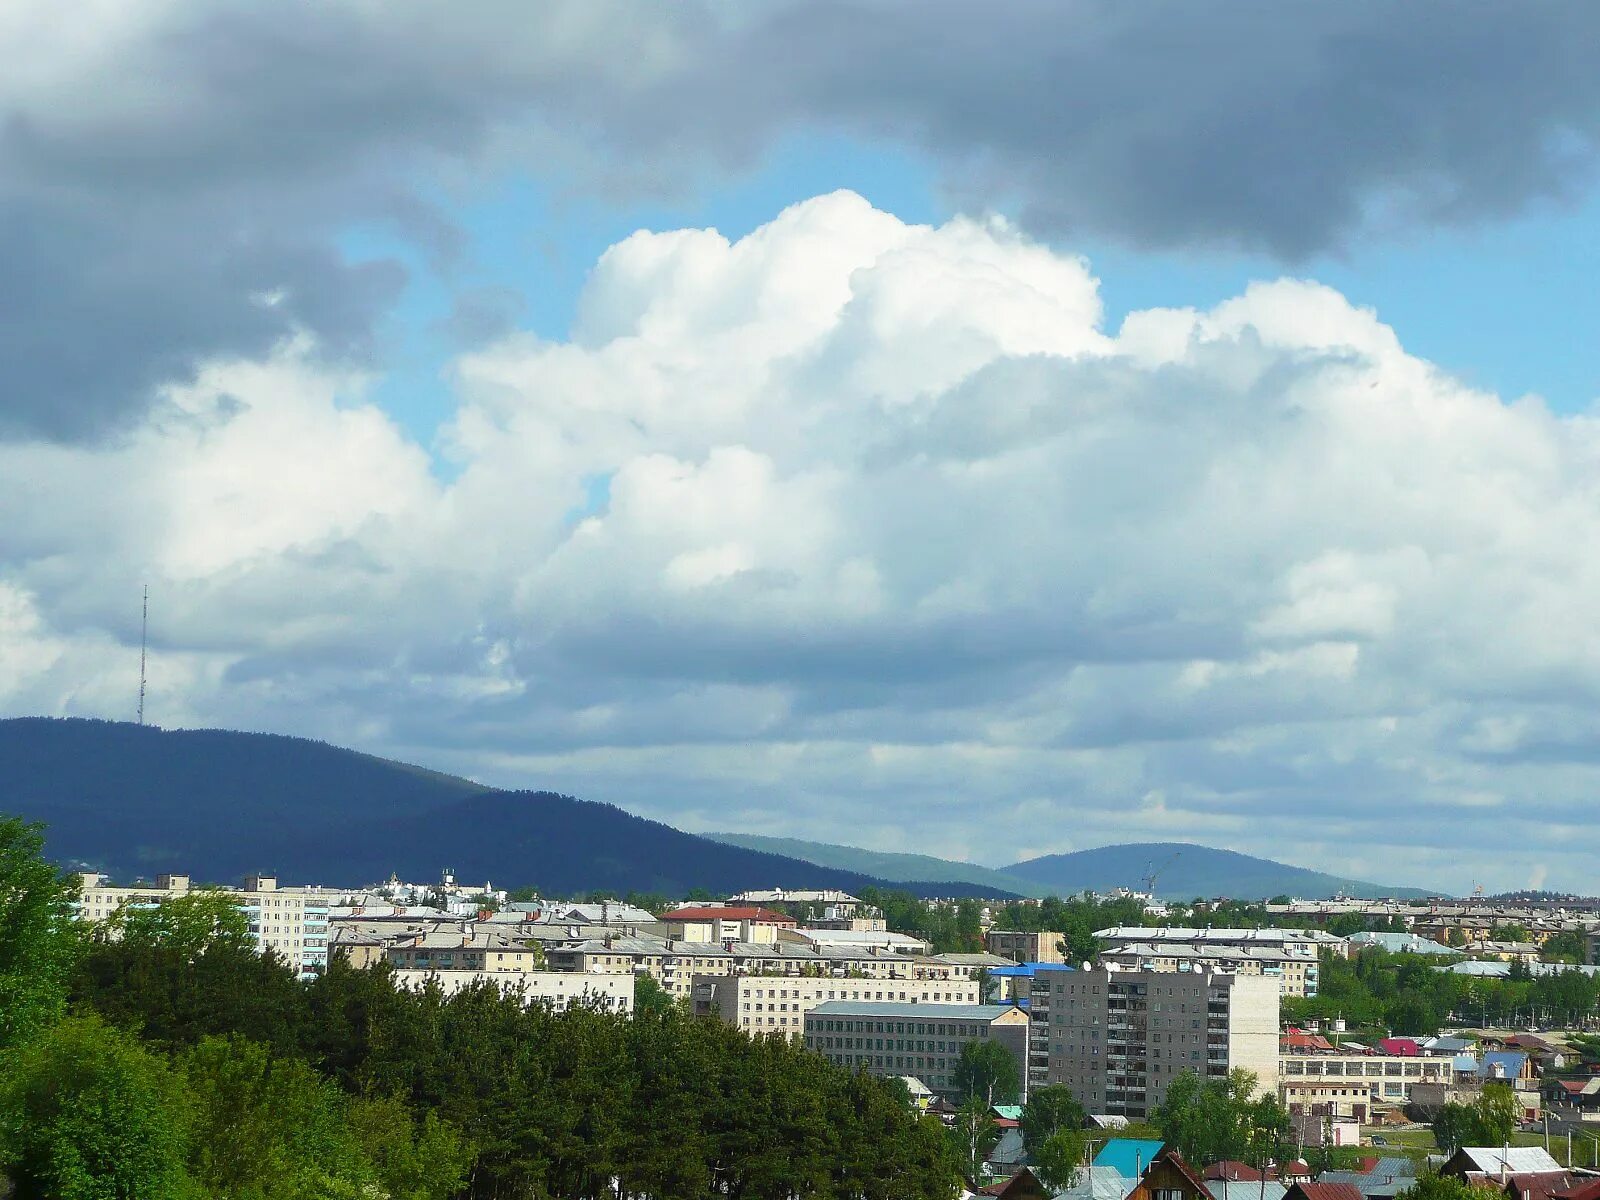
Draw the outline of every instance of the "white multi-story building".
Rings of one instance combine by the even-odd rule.
[[[271,950],[303,977],[323,971],[327,964],[329,906],[341,895],[336,889],[296,886],[280,887],[274,875],[248,875],[242,887],[217,889],[235,900],[245,913],[251,935],[260,950]],[[79,918],[95,923],[104,922],[125,906],[148,907],[194,891],[190,876],[182,874],[160,874],[154,884],[114,885],[95,872],[80,875]]]
[[[835,1001],[822,1003],[805,1015],[805,1045],[840,1065],[861,1068],[876,1076],[914,1076],[934,1091],[948,1097],[954,1096],[956,1067],[963,1047],[970,1041],[995,1041],[1015,1057],[1024,1101],[1027,1095],[1029,1018],[1019,1007],[1000,1005],[907,1004]]]
[[[1278,1090],[1280,994],[1277,981],[1266,976],[1183,972],[1126,971],[1105,968],[1053,974],[1047,981],[1035,979],[1035,994],[1049,987],[1047,1082],[1067,1086],[1091,1112],[1144,1120],[1161,1103],[1172,1080],[1187,1070],[1204,1078],[1224,1076],[1235,1067],[1252,1071],[1262,1092],[1274,1093]]]
[[[698,1015],[719,1015],[723,1021],[753,1035],[778,1033],[798,1041],[804,1033],[804,1014],[824,1003],[840,1001],[936,1005],[941,1004],[980,1004],[979,983],[971,979],[880,979],[761,975],[695,976],[692,989],[693,1011]]]
[[[591,1004],[612,1012],[632,1014],[634,1002],[634,978],[630,975],[601,975],[558,971],[429,970],[397,969],[391,975],[397,987],[419,990],[434,982],[448,995],[481,983],[493,984],[507,995],[517,996],[529,1004],[544,1004],[559,1012],[574,1004]]]

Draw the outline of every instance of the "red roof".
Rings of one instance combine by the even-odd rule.
[[[1210,1181],[1239,1182],[1237,1181],[1258,1182],[1263,1179],[1263,1174],[1258,1170],[1240,1161],[1234,1160],[1223,1160],[1208,1165],[1202,1173],[1203,1180]]]
[[[1415,1040],[1408,1038],[1384,1038],[1379,1043],[1380,1047],[1384,1053],[1390,1055],[1411,1057],[1420,1055],[1420,1048]]]
[[[1508,1194],[1512,1193],[1526,1200],[1546,1200],[1569,1188],[1586,1186],[1577,1176],[1565,1171],[1555,1172],[1509,1173],[1505,1189]],[[1498,1186],[1498,1176],[1493,1180]]]
[[[1324,1036],[1317,1034],[1310,1034],[1298,1029],[1289,1029],[1280,1039],[1280,1044],[1283,1049],[1302,1049],[1330,1051],[1335,1048]]]
[[[753,906],[730,906],[683,907],[664,914],[659,919],[663,921],[707,921],[720,919],[734,921],[752,921],[769,924],[796,925],[796,920],[781,913]]]
[[[1362,1192],[1353,1183],[1297,1183],[1291,1187],[1286,1195],[1284,1200],[1366,1200]]]
[[[1554,1200],[1600,1200],[1600,1179],[1592,1179],[1552,1193]]]

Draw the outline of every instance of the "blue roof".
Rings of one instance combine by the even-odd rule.
[[[1137,1180],[1162,1148],[1164,1143],[1160,1141],[1128,1138],[1112,1138],[1107,1141],[1093,1159],[1094,1167],[1110,1167],[1129,1179]]]
[[[1480,1078],[1487,1080],[1494,1077],[1494,1067],[1498,1065],[1503,1068],[1505,1079],[1509,1081],[1515,1080],[1523,1073],[1527,1060],[1527,1055],[1522,1052],[1487,1052],[1483,1056],[1479,1072]]]
[[[991,978],[1030,978],[1040,971],[1071,971],[1077,969],[1065,964],[1051,963],[1027,962],[988,969],[988,973]]]

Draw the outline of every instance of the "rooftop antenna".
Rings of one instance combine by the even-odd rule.
[[[148,584],[144,584],[143,591],[141,625],[140,676],[136,722],[140,725],[144,725],[144,708],[146,689],[146,663],[148,616]]]

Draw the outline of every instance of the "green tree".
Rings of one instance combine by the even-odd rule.
[[[1508,1144],[1517,1124],[1517,1105],[1511,1086],[1504,1084],[1491,1084],[1484,1087],[1477,1099],[1471,1104],[1452,1102],[1444,1104],[1434,1118],[1433,1127],[1435,1140],[1441,1150],[1448,1155],[1465,1146],[1496,1146]]]
[[[193,1103],[191,1175],[211,1193],[235,1200],[291,1200],[311,1196],[357,1194],[361,1185],[376,1182],[376,1173],[347,1122],[344,1099],[333,1085],[319,1078],[309,1065],[294,1059],[274,1059],[264,1047],[239,1037],[206,1039],[182,1058],[186,1088]]]
[[[73,915],[78,881],[61,873],[44,859],[42,826],[0,816],[0,1052],[46,1027],[62,1014],[69,981],[84,945],[80,928]]]
[[[389,1200],[446,1200],[457,1193],[465,1182],[475,1154],[473,1146],[453,1127],[430,1111],[417,1120],[399,1097],[356,1099],[349,1106],[345,1117],[354,1140],[369,1162]]]
[[[1081,1130],[1061,1128],[1050,1134],[1036,1149],[1029,1152],[1035,1173],[1051,1192],[1059,1192],[1068,1189],[1076,1183],[1083,1166],[1088,1143],[1087,1134]]]
[[[1000,1131],[987,1103],[979,1096],[972,1096],[961,1105],[957,1112],[951,1129],[964,1173],[969,1180],[976,1181],[989,1154],[999,1142]]]
[[[1517,1126],[1519,1108],[1512,1088],[1507,1084],[1489,1084],[1484,1087],[1475,1104],[1478,1126],[1476,1131],[1480,1140],[1473,1144],[1495,1146],[1508,1144]]]
[[[173,1200],[194,1194],[184,1170],[187,1110],[185,1096],[167,1065],[133,1039],[91,1017],[67,1019],[8,1056],[0,1070],[0,1163],[13,1180],[18,1200]]]
[[[1446,1102],[1433,1117],[1433,1132],[1436,1144],[1445,1155],[1452,1155],[1463,1146],[1476,1144],[1477,1117],[1471,1106],[1455,1102]]]
[[[1207,1163],[1225,1159],[1266,1161],[1265,1147],[1271,1145],[1279,1128],[1286,1132],[1288,1121],[1274,1098],[1257,1098],[1257,1078],[1247,1070],[1235,1069],[1224,1078],[1203,1080],[1191,1070],[1179,1074],[1169,1085],[1164,1099],[1151,1116],[1166,1141],[1177,1146],[1180,1153],[1190,1162]]]
[[[1586,961],[1587,947],[1583,933],[1575,931],[1566,931],[1550,936],[1541,947],[1541,959],[1546,962],[1576,964],[1582,964]]]
[[[635,975],[634,986],[634,1012],[646,1012],[661,1013],[672,1009],[676,1003],[672,997],[652,975],[640,973]]]
[[[1433,1172],[1426,1172],[1418,1177],[1415,1183],[1397,1194],[1396,1200],[1482,1200],[1482,1190],[1452,1176],[1443,1176]]]
[[[1044,1142],[1059,1131],[1082,1131],[1087,1123],[1087,1112],[1066,1086],[1051,1085],[1035,1089],[1023,1107],[1020,1124],[1024,1147],[1030,1156],[1036,1156]]]
[[[972,1040],[963,1045],[954,1073],[954,1082],[957,1093],[965,1098],[981,1100],[986,1106],[1014,1103],[1020,1094],[1020,1074],[1015,1056],[998,1041],[986,1040]]]
[[[155,904],[125,903],[105,922],[100,931],[104,939],[121,941],[135,948],[165,947],[190,962],[213,946],[254,949],[247,915],[234,894],[217,889],[197,888],[182,894],[164,898]]]

